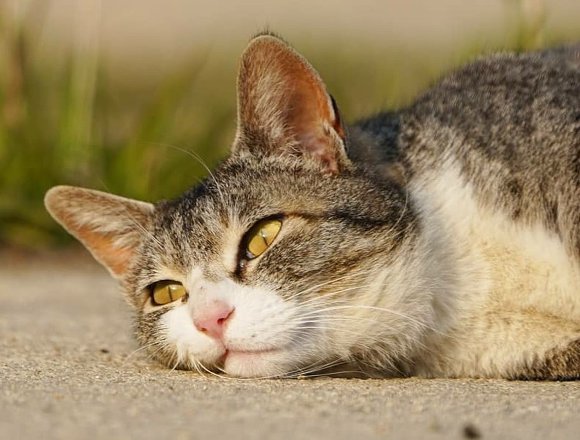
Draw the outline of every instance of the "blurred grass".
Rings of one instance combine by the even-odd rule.
[[[175,196],[207,174],[203,164],[186,153],[193,150],[211,169],[226,153],[235,131],[235,77],[233,60],[237,59],[238,53],[220,54],[225,61],[209,63],[210,50],[194,53],[172,72],[153,84],[136,76],[124,81],[110,77],[98,55],[98,47],[90,40],[76,52],[42,54],[38,49],[39,43],[26,25],[26,14],[19,22],[0,15],[0,216],[0,246],[42,248],[67,244],[71,240],[45,212],[42,201],[45,191],[55,184],[81,185],[149,201]],[[362,116],[382,109],[403,106],[445,70],[491,48],[474,42],[464,44],[464,49],[452,59],[433,53],[424,53],[396,47],[362,48],[354,46],[341,48],[322,42],[315,47],[295,41],[295,45],[317,66],[347,118]],[[497,47],[524,50],[554,43],[563,37],[543,35],[541,14],[531,22],[518,14],[519,1],[512,1],[516,21],[511,33],[498,42]]]

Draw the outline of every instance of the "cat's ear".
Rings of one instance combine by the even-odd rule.
[[[58,186],[49,190],[45,197],[45,205],[48,211],[69,233],[75,237],[91,252],[94,257],[110,271],[113,276],[120,279],[124,277],[130,263],[134,257],[137,248],[146,234],[151,221],[154,208],[152,204],[128,199],[98,191],[75,187],[65,186]]]
[[[248,151],[255,154],[298,154],[311,157],[319,161],[328,172],[335,173],[349,165],[345,150],[346,133],[333,98],[327,93],[325,85],[319,75],[309,62],[282,40],[271,35],[260,35],[251,41],[242,56],[238,80],[238,127],[233,151]]]

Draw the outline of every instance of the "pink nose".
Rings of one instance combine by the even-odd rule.
[[[201,332],[205,333],[210,336],[217,339],[221,339],[223,335],[225,324],[234,311],[233,307],[225,302],[217,300],[202,305],[194,313],[193,321],[196,328]]]

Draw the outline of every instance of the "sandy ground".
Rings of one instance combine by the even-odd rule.
[[[256,439],[300,438],[365,439],[428,439],[481,438],[504,439],[577,439],[580,431],[580,383],[539,383],[475,380],[371,380],[324,378],[301,380],[241,380],[200,376],[192,372],[170,371],[146,359],[132,342],[129,314],[113,282],[104,271],[84,258],[61,261],[0,257],[0,439],[152,438],[203,439],[225,438]]]

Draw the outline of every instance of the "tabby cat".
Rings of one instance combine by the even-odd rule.
[[[150,204],[83,188],[59,186],[48,191],[45,203],[50,213],[118,279],[135,315],[135,331],[140,344],[166,366],[243,377],[290,377],[324,371],[356,371],[374,376],[491,377],[559,380],[580,378],[580,45],[518,55],[500,54],[480,59],[450,74],[404,109],[372,116],[347,127],[317,71],[282,39],[268,33],[253,38],[242,56],[238,81],[238,125],[230,156],[200,184],[174,200]]]

